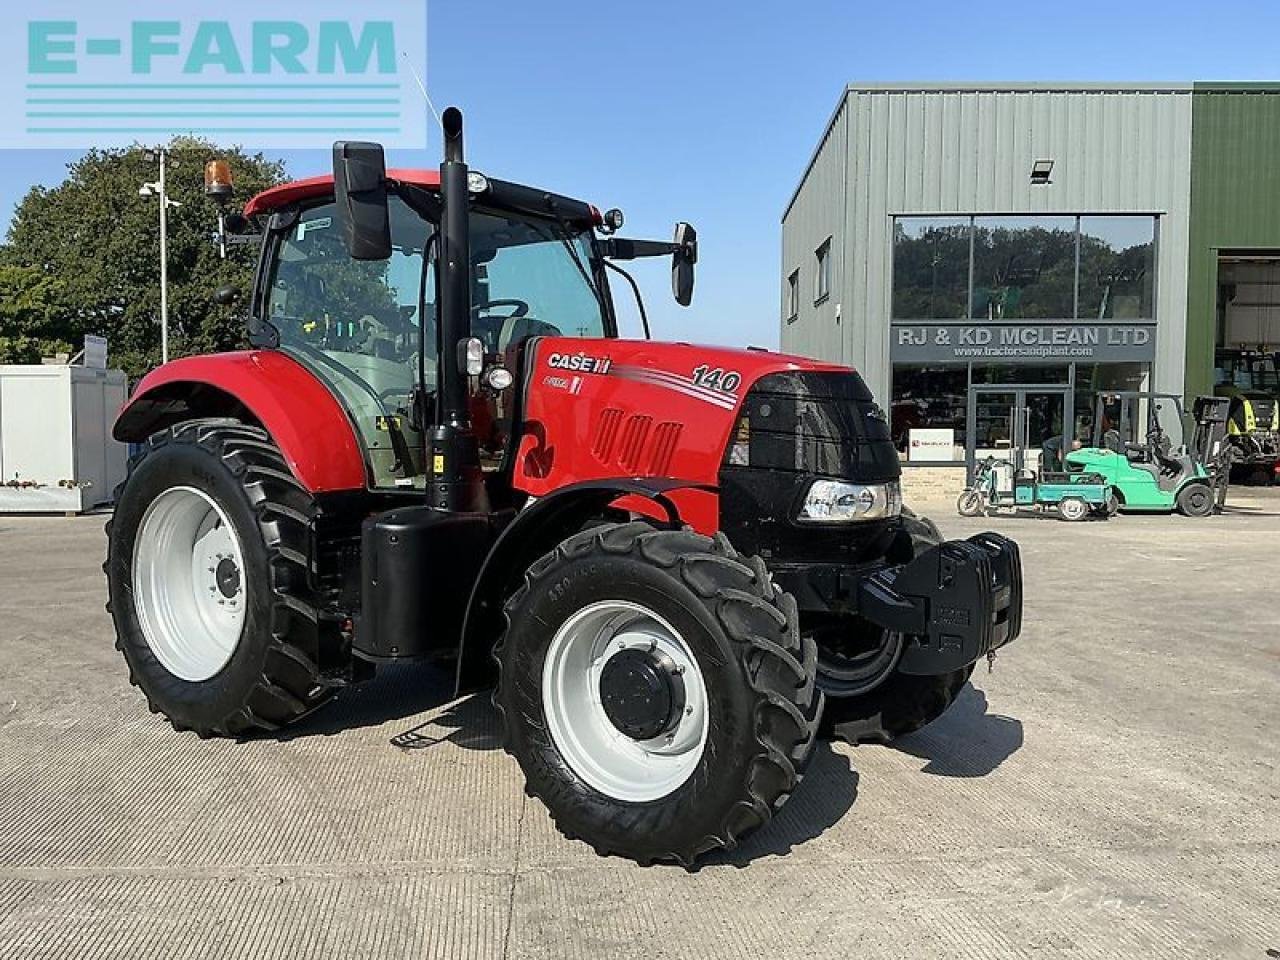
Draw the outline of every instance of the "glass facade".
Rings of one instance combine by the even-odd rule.
[[[1021,215],[1011,216],[899,217],[894,222],[892,319],[896,320],[1091,321],[1151,320],[1154,315],[1156,217],[1148,215]]]
[[[970,431],[980,452],[998,451],[1009,446],[1009,410],[1013,394],[999,390],[1003,386],[1041,385],[1046,391],[1028,390],[1029,440],[1033,447],[1066,431],[1062,398],[1047,390],[1069,391],[1074,399],[1070,436],[1087,444],[1093,440],[1095,396],[1101,390],[1150,390],[1150,363],[1013,364],[893,364],[891,434],[902,459],[917,462],[963,464]],[[952,455],[925,459],[911,449],[911,430],[940,429],[953,431]],[[968,422],[967,405],[970,392],[978,390],[976,423]]]
[[[1155,273],[1158,218],[1152,215],[1104,215],[1073,214],[975,215],[894,217],[893,231],[891,320],[895,325],[892,376],[892,434],[901,456],[914,462],[964,462],[967,445],[990,452],[1009,448],[1012,405],[1020,403],[1020,421],[1026,424],[1024,442],[1032,447],[1092,440],[1095,392],[1110,389],[1141,389],[1150,386],[1150,362],[1122,362],[1116,345],[1149,344],[1155,308]],[[952,437],[952,457],[946,456],[946,436]],[[1147,361],[1152,354],[1139,352],[1133,358]],[[950,431],[942,434],[915,434],[923,430]],[[1020,351],[986,350],[1012,345]]]

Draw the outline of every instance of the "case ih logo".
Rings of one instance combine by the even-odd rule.
[[[400,0],[364,0],[356,9],[344,0],[309,0],[307,4],[272,5],[256,0],[226,0],[214,5],[173,4],[170,0],[133,0],[128,4],[96,4],[78,0],[48,0],[11,9],[9,25],[0,38],[0,147],[77,148],[155,143],[182,134],[276,148],[330,147],[337,130],[345,136],[375,137],[390,146],[424,147],[427,115],[409,66],[425,77],[426,42],[425,3]]]
[[[595,357],[581,353],[573,354],[551,353],[547,360],[548,366],[555,369],[581,373],[596,374],[607,374],[612,366],[612,360],[607,357]]]

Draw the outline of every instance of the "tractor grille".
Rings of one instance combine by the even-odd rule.
[[[883,553],[898,524],[892,521],[823,526],[797,524],[794,520],[811,483],[818,477],[876,484],[896,480],[902,472],[885,417],[856,371],[841,372],[791,372],[765,376],[749,390],[719,471],[721,526],[739,551],[762,554],[768,561],[850,563]]]

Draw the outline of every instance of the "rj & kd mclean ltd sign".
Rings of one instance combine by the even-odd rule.
[[[925,324],[895,323],[891,328],[891,355],[893,360],[925,362],[961,362],[975,360],[1086,360],[1112,362],[1149,362],[1154,359],[1155,325],[1149,324],[1102,323],[1098,324],[1067,323],[1045,324]]]
[[[225,0],[212,5],[153,0],[114,4],[81,0],[52,0],[13,7],[0,40],[0,148],[90,148],[160,142],[186,133],[218,142],[277,148],[329,148],[335,139],[376,139],[390,146],[422,148],[426,141],[427,107],[412,73],[426,76],[426,0],[317,0],[288,4]]]

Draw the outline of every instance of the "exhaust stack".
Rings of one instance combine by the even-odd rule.
[[[429,503],[436,508],[454,511],[483,509],[483,486],[479,465],[478,445],[469,421],[468,384],[465,363],[465,345],[471,334],[471,302],[468,173],[463,154],[463,119],[461,111],[451,106],[443,112],[444,159],[440,167],[440,189],[443,209],[441,218],[438,267],[440,359],[438,403],[438,424],[431,436],[429,456]]]

